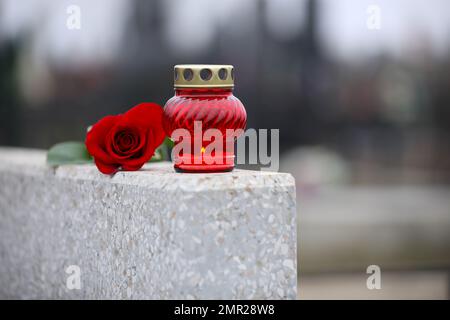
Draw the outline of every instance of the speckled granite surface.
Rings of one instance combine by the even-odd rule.
[[[238,170],[231,173],[211,174],[176,174],[169,163],[150,164],[139,172],[119,172],[113,178],[101,175],[93,165],[62,166],[55,170],[45,165],[45,153],[37,150],[9,149],[0,148],[0,298],[133,299],[295,299],[297,289],[295,184],[289,174]],[[66,288],[66,268],[70,265],[78,265],[81,271],[81,290]]]

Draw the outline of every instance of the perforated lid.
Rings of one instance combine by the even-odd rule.
[[[174,88],[196,88],[200,87],[209,88],[234,88],[234,74],[232,65],[218,65],[186,64],[184,65],[176,65],[174,68]]]

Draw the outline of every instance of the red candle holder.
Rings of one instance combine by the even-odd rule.
[[[233,65],[175,65],[174,70],[174,78],[175,96],[168,100],[164,108],[163,126],[166,134],[174,140],[173,158],[175,171],[184,172],[220,172],[234,170],[234,142],[245,128],[247,118],[245,108],[238,98],[233,95],[234,81]],[[181,142],[187,148],[178,148]]]

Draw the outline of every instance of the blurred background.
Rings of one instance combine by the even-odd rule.
[[[299,298],[361,298],[365,299],[428,298],[449,299],[450,279],[450,2],[443,0],[340,0],[225,0],[219,1],[197,0],[96,0],[0,0],[0,145],[42,148],[67,140],[84,140],[85,128],[107,114],[119,113],[142,101],[152,101],[162,104],[173,95],[172,65],[186,63],[234,64],[236,77],[235,95],[243,101],[248,113],[248,128],[280,128],[281,171],[292,173],[296,179],[299,217]],[[381,290],[368,290],[366,269],[371,263],[381,267]],[[79,9],[80,25],[74,27],[72,17]]]

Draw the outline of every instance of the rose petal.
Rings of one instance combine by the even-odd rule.
[[[106,139],[108,142],[106,146],[106,149],[109,155],[117,162],[123,165],[127,162],[129,158],[135,157],[138,152],[145,147],[146,142],[147,138],[146,137],[146,133],[147,129],[135,127],[136,128],[123,127],[123,124],[119,124],[110,130]],[[116,145],[114,135],[123,130],[128,130],[130,133],[134,131],[138,135],[139,143],[132,149],[126,152],[126,153],[118,151],[118,146]]]
[[[124,165],[122,166],[135,167],[142,167],[143,164],[150,160],[153,155],[156,148],[152,145],[153,137],[152,130],[147,130],[146,145],[141,148],[142,153],[141,154],[137,153],[132,156],[122,163]]]
[[[98,160],[106,164],[114,164],[114,159],[106,152],[105,141],[106,137],[111,129],[120,118],[122,116],[107,116],[103,118],[95,124],[93,125],[91,129],[87,134],[85,142],[88,151],[90,155],[94,157],[94,159]]]
[[[145,128],[151,128],[153,132],[153,145],[155,149],[164,141],[165,135],[162,124],[163,112],[163,108],[157,104],[153,103],[142,103],[137,105],[128,111],[123,115],[123,120],[121,120],[121,123],[130,123],[134,126],[141,126]]]
[[[162,119],[163,111],[162,107],[154,103],[142,103],[127,111],[125,114],[116,116],[108,116],[102,119],[92,127],[86,138],[86,145],[89,152],[94,158],[98,168],[102,173],[109,174],[116,172],[120,167],[124,170],[138,170],[152,157],[157,147],[164,141],[165,135],[162,125]]]
[[[122,166],[122,170],[127,171],[136,171],[140,169],[145,163],[145,162],[140,165],[138,166],[131,166],[127,164],[125,164]]]
[[[106,164],[96,159],[94,159],[96,165],[99,171],[104,174],[112,174],[118,171],[118,170],[120,166],[116,165],[114,165]]]
[[[148,126],[149,122],[157,122],[161,123],[161,121],[155,121],[157,120],[161,120],[162,118],[163,111],[162,107],[157,104],[153,103],[140,103],[127,111],[127,112],[123,114],[123,123],[131,122],[135,127],[136,125],[141,126]]]

